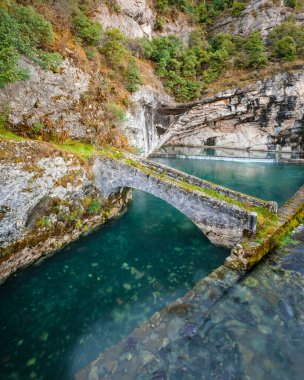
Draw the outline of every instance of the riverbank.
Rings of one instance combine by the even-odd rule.
[[[131,198],[130,191],[124,191],[107,200],[103,198],[95,186],[89,164],[70,153],[56,148],[50,144],[28,140],[16,141],[6,139],[0,141],[0,283],[4,282],[12,273],[33,263],[40,258],[60,250],[64,246],[99,227],[107,221],[116,217],[120,214]]]

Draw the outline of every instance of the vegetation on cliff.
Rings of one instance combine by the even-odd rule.
[[[12,82],[28,78],[28,72],[18,66],[18,60],[21,54],[30,58],[46,69],[51,69],[56,70],[61,61],[60,53],[49,51],[51,45],[54,41],[53,26],[31,6],[22,6],[10,1],[0,2],[0,89],[7,83]]]
[[[304,25],[295,22],[292,18],[273,28],[266,43],[257,30],[246,37],[221,32],[216,34],[209,32],[217,19],[228,15],[236,18],[240,17],[248,2],[244,0],[209,0],[205,2],[193,0],[155,0],[151,5],[156,14],[155,30],[161,31],[164,21],[173,20],[181,12],[193,29],[187,45],[176,36],[157,36],[150,41],[146,39],[134,40],[129,39],[117,29],[106,29],[97,21],[96,12],[100,1],[92,0],[71,0],[64,2],[57,0],[0,0],[0,88],[7,84],[29,78],[29,73],[20,62],[20,58],[24,56],[40,65],[44,69],[60,73],[60,64],[65,58],[91,76],[89,90],[82,96],[78,111],[83,115],[82,120],[87,129],[96,131],[93,142],[101,146],[109,145],[127,149],[128,143],[120,128],[125,119],[125,111],[131,106],[130,97],[143,83],[150,84],[143,67],[153,67],[169,93],[173,95],[177,101],[187,102],[198,98],[216,82],[220,82],[226,71],[241,70],[248,73],[256,72],[267,67],[271,68],[274,63],[281,63],[304,58]],[[59,137],[50,119],[46,117],[34,125],[17,127],[14,131],[26,137],[62,141],[68,137],[64,134]],[[302,0],[288,0],[285,5],[297,12],[303,8]],[[104,1],[111,12],[117,13],[121,11],[117,1]],[[91,110],[95,107],[99,110],[93,115]]]

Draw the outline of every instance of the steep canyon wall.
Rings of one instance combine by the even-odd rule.
[[[132,114],[133,122],[125,124],[129,135],[133,135],[131,142],[148,153],[164,145],[176,145],[201,147],[206,146],[215,146],[229,148],[261,150],[273,150],[291,152],[299,152],[304,150],[304,76],[303,67],[301,66],[290,72],[280,73],[268,79],[258,81],[243,89],[237,88],[218,93],[214,96],[191,104],[176,104],[158,101],[155,97],[149,112],[144,111],[148,106],[142,102],[143,97],[137,99],[137,111]],[[137,117],[140,109],[145,115],[144,122]]]

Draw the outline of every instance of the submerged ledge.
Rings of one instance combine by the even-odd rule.
[[[226,260],[225,264],[219,267],[208,276],[199,281],[192,290],[159,312],[155,313],[151,318],[142,324],[118,344],[103,353],[87,367],[78,372],[75,376],[75,380],[97,379],[101,378],[115,380],[147,379],[155,374],[162,373],[161,362],[168,362],[164,357],[170,352],[169,346],[181,341],[189,342],[193,337],[198,335],[201,328],[204,334],[210,328],[209,323],[213,309],[225,296],[231,288],[244,279],[247,271],[255,265],[269,252],[278,246],[285,235],[293,230],[300,224],[304,217],[304,184],[286,204],[278,210],[279,222],[274,231],[265,237],[262,242],[256,243],[245,240],[242,245],[236,246]],[[168,377],[155,377],[159,379]]]
[[[298,310],[303,309],[300,301],[291,307],[288,303],[294,287],[298,286],[302,287],[304,283],[303,269],[291,265],[284,248],[270,255],[265,263],[245,277],[245,272],[239,271],[223,265],[197,283],[195,287],[184,296],[178,299],[159,312],[154,313],[150,319],[143,323],[119,343],[103,353],[95,360],[75,375],[75,380],[100,379],[123,380],[144,379],[166,379],[180,371],[186,376],[191,375],[195,376],[195,372],[204,373],[206,379],[215,378],[211,376],[212,372],[226,374],[231,371],[229,378],[244,378],[246,373],[254,370],[250,360],[251,352],[256,352],[255,347],[247,336],[250,330],[258,341],[260,333],[263,337],[272,337],[273,329],[259,319],[259,307],[249,308],[248,299],[253,299],[255,293],[260,294],[270,292],[272,298],[280,296],[281,304],[277,305],[277,310],[273,310],[274,318],[270,318],[275,326],[284,326],[285,318],[289,321]],[[303,226],[291,237],[298,239],[291,241],[289,247],[297,256],[298,247],[304,247],[304,231]],[[228,330],[233,335],[227,337],[227,329],[222,327],[222,320],[226,317],[230,324]],[[242,347],[249,355],[236,348],[238,343],[243,343]],[[234,337],[234,326],[243,333]],[[222,366],[224,361],[221,349],[225,352],[226,366]],[[242,289],[241,293],[236,297],[236,289]],[[218,361],[221,366],[217,367],[213,361]],[[272,289],[275,276],[276,288]],[[231,302],[236,306],[230,311]],[[281,343],[277,339],[274,345]],[[236,314],[243,311],[244,315]],[[278,317],[278,311],[283,314]],[[199,360],[203,360],[204,367]],[[291,281],[286,280],[287,276]]]

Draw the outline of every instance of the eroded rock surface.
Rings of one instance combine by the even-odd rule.
[[[252,149],[260,150],[299,151],[303,150],[304,116],[304,81],[303,68],[289,73],[280,73],[269,79],[257,81],[249,87],[242,89],[237,88],[218,93],[213,97],[188,106],[183,113],[183,107],[167,109],[168,113],[180,112],[180,116],[170,125],[164,125],[165,133],[157,136],[159,140],[158,148],[165,144],[172,145],[195,146],[220,146],[229,148]],[[161,112],[166,112],[163,108]]]
[[[118,29],[129,38],[146,38],[150,39],[155,36],[166,36],[171,35],[179,37],[184,43],[188,43],[191,32],[195,29],[189,22],[188,17],[184,14],[178,11],[177,16],[174,20],[168,19],[163,19],[163,26],[161,32],[154,29],[157,16],[156,12],[147,0],[117,0],[117,5],[121,9],[117,12],[110,10],[106,4],[102,3],[99,4],[95,17],[101,24],[105,30],[112,28],[116,28]]]
[[[120,8],[120,12],[111,12],[106,4],[100,4],[95,17],[102,25],[105,30],[109,28],[117,28],[129,38],[136,38],[151,37],[156,16],[154,14],[146,1],[147,0],[117,0],[117,3]]]
[[[89,168],[84,166],[74,155],[54,149],[48,144],[31,141],[19,142],[0,140],[0,282],[20,267],[26,266],[51,251],[58,249],[63,245],[75,239],[83,233],[103,223],[108,219],[116,215],[128,200],[126,193],[105,201],[95,186]]]
[[[28,80],[6,85],[0,92],[0,112],[6,108],[9,112],[9,122],[13,125],[32,125],[47,119],[53,124],[55,129],[60,132],[62,127],[70,136],[79,137],[86,137],[87,129],[83,124],[81,120],[82,116],[78,106],[82,95],[88,90],[89,82],[89,76],[74,65],[67,59],[62,64],[58,73],[43,70],[40,66],[25,57],[20,62],[20,67],[27,69],[30,76]]]
[[[169,125],[172,120],[170,116],[167,122],[161,114],[160,109],[163,105],[167,105],[173,102],[169,96],[164,94],[164,91],[158,91],[149,86],[141,86],[143,87],[132,96],[132,100],[134,104],[127,113],[127,120],[123,126],[127,137],[131,145],[135,146],[145,153],[151,152],[158,146],[158,135],[164,132],[162,123],[163,124]]]
[[[285,21],[291,15],[294,17],[296,22],[303,22],[304,18],[304,12],[295,12],[293,8],[286,7],[284,0],[280,0],[276,2],[270,2],[267,0],[253,0],[247,3],[247,6],[238,18],[226,15],[215,24],[210,30],[215,34],[221,32],[230,33],[236,35],[246,36],[252,32],[259,31],[263,39],[266,40],[272,29],[277,25]]]

